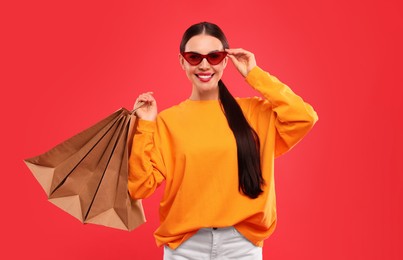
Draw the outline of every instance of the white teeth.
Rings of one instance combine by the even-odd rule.
[[[207,79],[212,77],[212,75],[198,75],[198,77],[203,79]]]

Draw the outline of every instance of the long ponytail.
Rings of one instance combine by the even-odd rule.
[[[247,121],[238,103],[228,90],[221,79],[218,84],[219,88],[219,97],[230,128],[232,131],[235,137],[237,145],[238,169],[239,191],[251,198],[256,198],[263,192],[262,187],[264,184],[264,180],[262,176],[260,161],[260,142],[257,134]]]

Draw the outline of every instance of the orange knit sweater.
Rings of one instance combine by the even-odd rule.
[[[203,227],[222,227],[233,226],[255,245],[262,246],[263,240],[269,237],[275,229],[276,221],[276,205],[273,166],[275,157],[286,152],[305,136],[317,120],[317,115],[313,108],[277,79],[256,66],[246,77],[246,81],[265,98],[245,98],[237,99],[247,119],[259,136],[261,145],[261,164],[263,177],[266,183],[263,193],[256,199],[251,199],[238,191],[237,155],[235,138],[229,127],[218,100],[202,101],[187,100],[159,113],[156,122],[139,120],[134,136],[132,150],[129,161],[129,176],[128,189],[133,199],[141,199],[150,196],[165,179],[165,188],[160,207],[160,226],[154,233],[158,247],[165,244],[174,249]]]

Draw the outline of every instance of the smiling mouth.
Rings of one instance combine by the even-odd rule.
[[[204,81],[207,81],[211,79],[212,78],[214,74],[195,74],[197,78],[198,77],[200,80]]]

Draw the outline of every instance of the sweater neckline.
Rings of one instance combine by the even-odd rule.
[[[185,101],[186,103],[195,104],[213,104],[220,103],[220,100],[219,99],[207,100],[196,100],[186,99]]]
[[[216,109],[217,107],[221,107],[221,103],[220,100],[194,100],[186,99],[182,104],[190,108],[197,109],[204,109],[202,110],[209,109]]]

